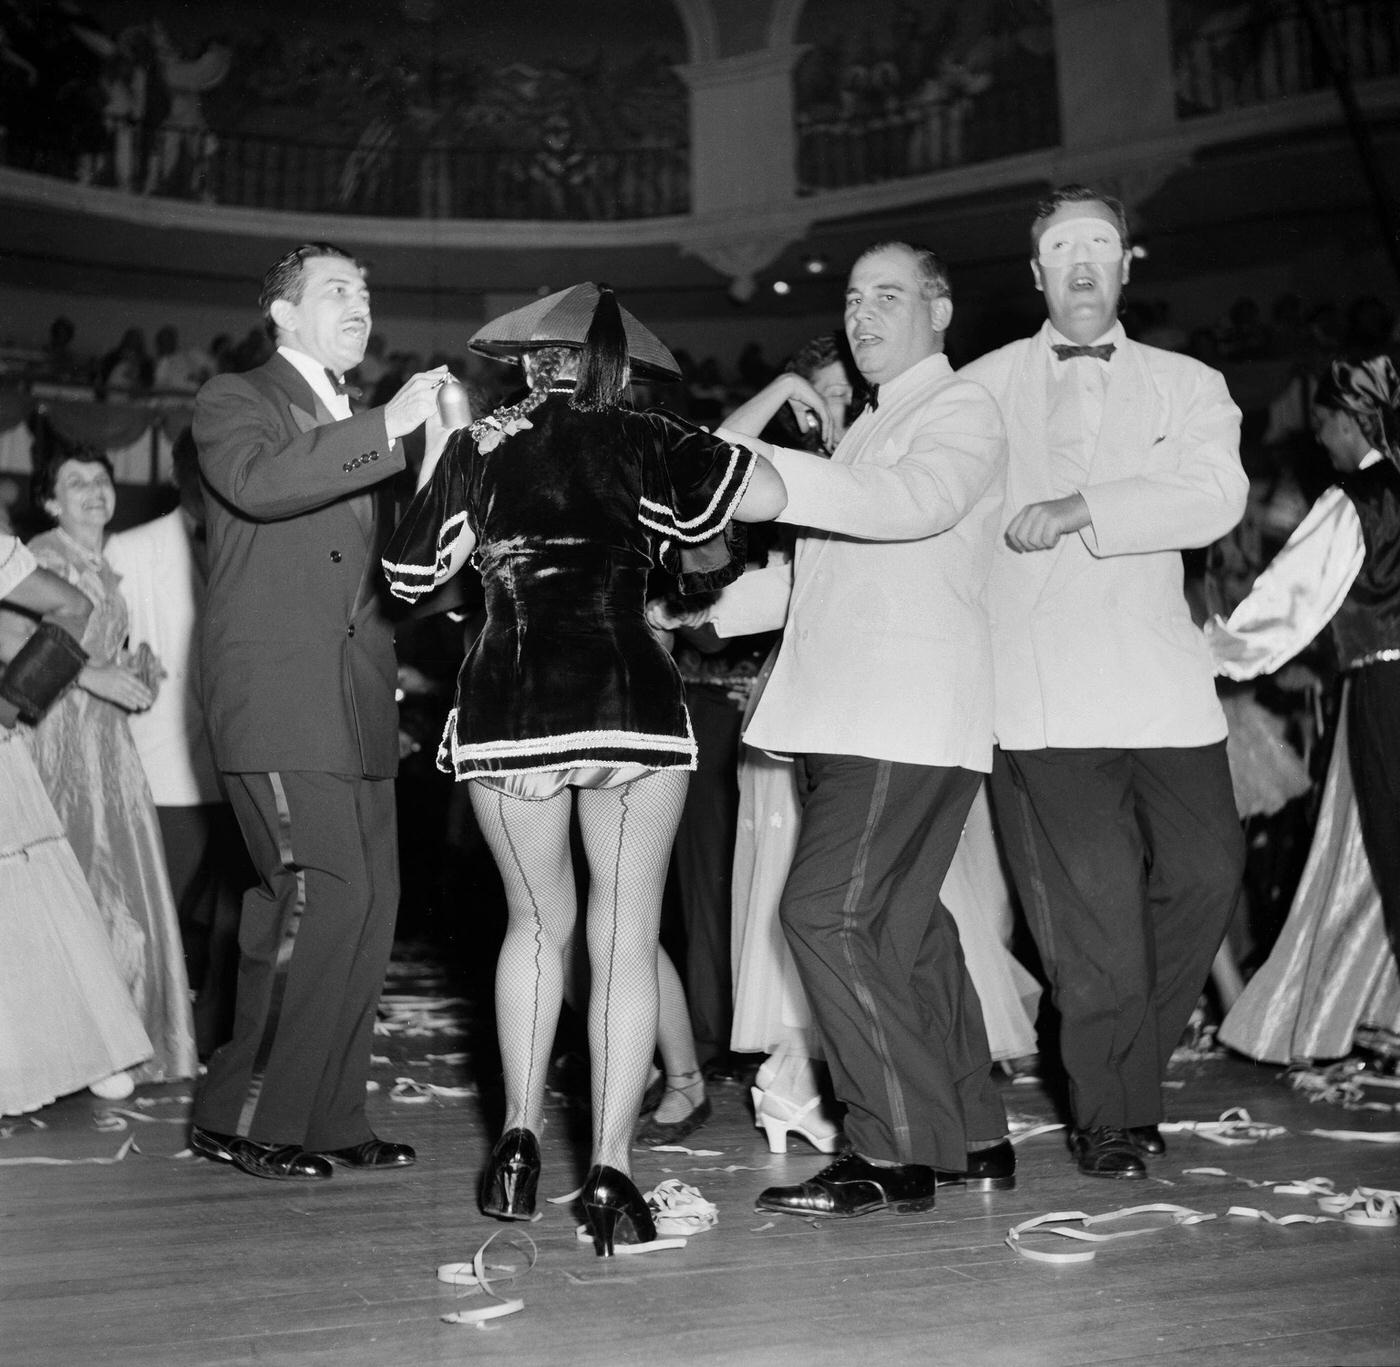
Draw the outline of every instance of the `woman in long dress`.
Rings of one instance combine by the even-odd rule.
[[[99,912],[28,752],[8,712],[0,717],[0,939],[6,950],[0,957],[0,1115],[22,1114],[40,1108],[56,1098],[90,1085],[104,1094],[122,1095],[130,1086],[125,1070],[150,1055],[151,1046],[116,968]],[[0,601],[80,633],[90,607],[77,591],[42,568],[15,538],[0,532]],[[0,629],[0,662],[9,660],[23,639]]]
[[[592,973],[588,1017],[593,1096],[592,1161],[580,1197],[597,1254],[609,1256],[624,1218],[639,1244],[655,1239],[654,1221],[630,1177],[631,1138],[653,1053],[657,1021],[657,948],[662,893],[673,838],[696,755],[678,672],[644,617],[647,573],[658,560],[687,579],[676,548],[688,546],[714,570],[689,576],[692,589],[738,574],[723,533],[730,518],[771,518],[786,500],[780,479],[749,453],[661,411],[636,412],[623,407],[631,370],[678,376],[673,358],[606,290],[587,283],[562,291],[488,324],[469,343],[477,351],[524,362],[530,395],[457,433],[384,551],[392,591],[413,600],[472,561],[483,577],[488,620],[462,667],[438,765],[470,783],[474,814],[501,871],[508,904],[507,931],[497,968],[497,1017],[506,1091],[505,1131],[493,1152],[480,1193],[483,1212],[504,1219],[534,1218],[545,1075],[562,999],[564,959],[577,915],[569,829],[575,810],[591,877],[584,928]]]
[[[101,554],[105,529],[116,507],[110,463],[100,450],[77,448],[54,458],[39,472],[35,498],[58,526],[29,543],[39,563],[82,591],[95,605],[80,642],[90,657],[76,683],[24,738],[101,912],[115,960],[152,1045],[154,1053],[132,1075],[137,1082],[160,1082],[194,1077],[197,1065],[188,981],[155,809],[125,714],[149,705],[155,694],[123,654],[128,619],[115,574]]]
[[[1241,681],[1277,670],[1324,630],[1331,630],[1344,676],[1341,712],[1312,846],[1287,921],[1268,959],[1246,986],[1220,1026],[1218,1039],[1250,1057],[1281,1063],[1341,1057],[1350,1052],[1358,1026],[1400,1032],[1400,636],[1400,376],[1387,356],[1354,363],[1334,361],[1313,397],[1313,426],[1340,477],[1319,499],[1226,622],[1214,617],[1205,628],[1219,674]]]

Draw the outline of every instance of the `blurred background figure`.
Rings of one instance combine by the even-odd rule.
[[[195,992],[194,1020],[198,1054],[204,1059],[231,1035],[238,955],[237,934],[241,893],[255,880],[210,751],[202,701],[197,639],[208,573],[204,500],[193,439],[187,429],[173,445],[173,463],[180,504],[166,516],[112,536],[105,545],[106,558],[119,578],[121,596],[127,610],[130,646],[153,655],[160,663],[161,683],[151,707],[131,713],[127,722],[155,804],[190,984]]]
[[[1400,772],[1400,374],[1383,353],[1357,362],[1335,360],[1313,394],[1312,426],[1339,479],[1324,492],[1227,621],[1213,617],[1206,629],[1218,673],[1235,680],[1252,679],[1283,667],[1325,630],[1331,630],[1341,668],[1343,699],[1314,839],[1287,921],[1270,956],[1244,989],[1220,1028],[1220,1040],[1252,1057],[1279,1062],[1345,1056],[1362,1024],[1400,1033]]]

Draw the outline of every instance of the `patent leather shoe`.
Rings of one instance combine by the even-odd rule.
[[[937,1179],[934,1168],[918,1164],[878,1165],[856,1153],[847,1153],[806,1181],[796,1185],[766,1188],[756,1199],[756,1211],[849,1219],[886,1208],[896,1213],[911,1213],[931,1209],[935,1206]]]
[[[1014,1189],[1016,1182],[1016,1154],[1010,1140],[1004,1140],[994,1145],[967,1151],[967,1167],[961,1171],[935,1169],[938,1188],[976,1192],[985,1192]]]
[[[329,1179],[333,1174],[332,1165],[325,1157],[305,1151],[300,1145],[282,1145],[257,1142],[242,1136],[222,1134],[192,1125],[190,1133],[190,1147],[197,1153],[216,1161],[227,1163],[250,1175],[271,1180],[316,1181]]]
[[[482,1182],[481,1207],[483,1213],[504,1220],[533,1220],[536,1216],[536,1199],[541,1163],[538,1141],[532,1131],[522,1128],[514,1128],[505,1132],[494,1148]]]
[[[1071,1132],[1071,1149],[1080,1172],[1089,1175],[1112,1179],[1140,1179],[1146,1177],[1146,1167],[1126,1131],[1118,1127],[1101,1126],[1087,1129],[1076,1129]]]
[[[589,1170],[580,1194],[587,1227],[592,1237],[595,1253],[601,1257],[613,1256],[619,1230],[623,1217],[631,1224],[632,1242],[640,1244],[656,1241],[657,1234],[651,1210],[628,1175],[608,1165],[595,1165]]]
[[[372,1137],[360,1144],[340,1149],[315,1151],[321,1156],[329,1159],[336,1164],[365,1169],[391,1169],[412,1166],[416,1161],[416,1152],[411,1146]]]
[[[1149,1156],[1160,1156],[1166,1153],[1166,1142],[1158,1126],[1154,1124],[1150,1125],[1126,1127],[1125,1133],[1133,1147],[1141,1154]]]

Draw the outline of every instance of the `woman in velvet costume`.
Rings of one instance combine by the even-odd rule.
[[[1218,673],[1240,680],[1275,671],[1329,626],[1343,672],[1343,700],[1316,829],[1289,916],[1274,948],[1221,1023],[1219,1040],[1254,1058],[1280,1063],[1341,1057],[1351,1051],[1356,1030],[1362,1024],[1400,1033],[1400,741],[1400,376],[1387,356],[1354,363],[1334,361],[1313,398],[1313,425],[1340,477],[1313,507],[1228,619],[1208,622],[1207,633]]]
[[[609,1255],[623,1216],[639,1244],[655,1239],[654,1222],[630,1177],[630,1141],[652,1057],[657,1017],[657,948],[661,900],[671,844],[696,754],[677,669],[644,620],[647,573],[660,561],[691,591],[722,585],[742,568],[724,536],[729,519],[762,520],[780,512],[786,493],[774,471],[749,453],[661,411],[635,412],[622,406],[632,368],[663,377],[678,374],[670,354],[603,287],[578,285],[494,321],[469,343],[484,354],[525,360],[529,397],[456,433],[384,551],[385,570],[395,595],[414,600],[471,561],[483,577],[488,620],[462,667],[438,759],[440,767],[470,781],[473,811],[503,875],[509,922],[497,970],[497,1014],[506,1092],[505,1132],[493,1151],[480,1194],[483,1212],[504,1219],[534,1219],[546,1068],[562,999],[564,958],[577,915],[568,829],[575,806],[591,877],[585,923],[592,981],[588,1017],[593,1093],[592,1162],[580,1196],[597,1253]]]

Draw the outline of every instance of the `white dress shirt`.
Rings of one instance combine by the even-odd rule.
[[[1046,370],[1047,396],[1046,448],[1056,498],[1079,492],[1088,481],[1094,451],[1102,425],[1111,360],[1085,356],[1051,361]],[[1127,337],[1120,323],[1091,345],[1112,344],[1119,348]],[[1054,328],[1047,325],[1047,344],[1076,345]]]
[[[326,372],[327,368],[305,353],[285,345],[279,345],[277,351],[302,374],[331,415],[339,421],[353,416],[348,394],[337,393]]]

